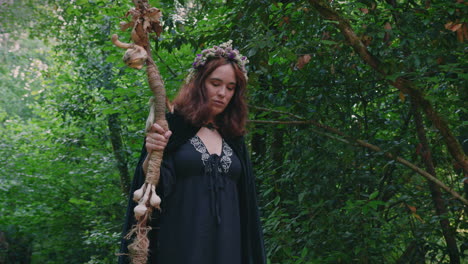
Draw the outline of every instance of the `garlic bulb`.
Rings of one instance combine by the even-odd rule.
[[[143,194],[143,185],[140,189],[136,190],[133,194],[133,199],[136,203],[137,202],[142,198]]]
[[[144,195],[141,201],[142,203],[146,204],[148,202],[151,191],[151,186],[147,183],[145,183],[144,186],[146,187],[144,191]]]
[[[151,207],[152,206],[156,208],[160,208],[160,205],[161,201],[160,197],[156,194],[155,187],[153,184],[151,188],[152,190],[152,194],[150,200]]]
[[[139,219],[138,218],[143,216],[146,212],[147,211],[147,207],[144,204],[140,204],[138,205],[134,208],[135,218]]]

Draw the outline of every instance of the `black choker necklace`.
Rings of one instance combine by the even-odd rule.
[[[216,130],[218,128],[212,123],[206,123],[208,124],[204,124],[203,127],[205,127],[211,130],[212,131]]]

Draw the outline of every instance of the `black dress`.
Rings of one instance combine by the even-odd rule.
[[[180,115],[176,113],[166,115],[172,134],[166,147],[161,168],[161,179],[156,190],[162,199],[162,211],[154,210],[150,224],[152,228],[148,236],[150,241],[149,256],[149,263],[165,264],[170,263],[210,263],[221,264],[225,263],[262,264],[266,263],[266,259],[254,181],[251,164],[246,146],[243,137],[229,138],[224,138],[223,146],[228,146],[232,149],[231,162],[228,172],[224,172],[222,159],[228,155],[223,152],[220,156],[208,154],[208,160],[203,161],[203,154],[194,147],[190,142],[200,128],[189,123]],[[142,164],[148,154],[143,144],[140,158],[133,178],[122,235],[121,246],[118,259],[118,264],[127,264],[131,262],[128,256],[128,244],[132,242],[123,238],[135,223],[133,210],[136,205],[132,198],[134,191],[142,186],[145,180]],[[175,160],[177,154],[193,161],[179,164]],[[214,176],[205,170],[211,168],[213,173],[221,164],[222,172]],[[200,169],[204,162],[210,165]],[[176,209],[180,206],[185,207],[182,211]]]
[[[166,162],[173,162],[173,164],[164,164],[164,166],[175,167],[175,175],[168,170],[162,170],[161,177],[161,182],[176,182],[170,193],[164,192],[165,198],[161,206],[160,227],[156,252],[157,264],[241,264],[240,219],[237,185],[241,172],[241,163],[231,148],[223,139],[221,155],[209,154],[202,140],[198,136],[194,136],[169,157]]]

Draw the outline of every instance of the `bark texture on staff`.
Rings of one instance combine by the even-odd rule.
[[[161,78],[160,74],[155,64],[151,58],[149,58],[146,70],[147,70],[147,74],[149,85],[152,90],[154,97],[151,104],[151,109],[150,111],[155,114],[149,114],[154,119],[147,122],[147,126],[146,130],[149,130],[148,124],[156,123],[161,126],[164,130],[168,131],[168,126],[167,122],[165,118],[165,105],[166,95],[163,82]],[[148,166],[146,178],[146,182],[152,184],[156,185],[159,180],[160,170],[160,164],[162,160],[163,155],[163,151],[153,151],[150,155],[149,165]]]
[[[132,28],[131,36],[133,43],[128,44],[120,42],[117,35],[112,35],[112,42],[117,46],[127,50],[124,56],[124,61],[129,67],[140,69],[146,64],[146,68],[149,86],[154,96],[151,101],[150,114],[147,121],[146,130],[148,131],[153,123],[157,123],[166,130],[168,130],[168,125],[165,116],[166,95],[163,82],[157,67],[152,59],[148,33],[155,33],[159,36],[162,30],[159,20],[161,16],[160,10],[154,7],[150,7],[147,0],[132,0],[136,8],[127,11],[126,16],[131,16],[132,20],[126,23],[121,23],[121,30]],[[134,208],[135,218],[137,223],[127,235],[126,239],[133,239],[133,242],[128,246],[131,262],[135,264],[147,264],[149,243],[148,233],[151,228],[148,224],[154,208],[160,209],[161,200],[155,191],[159,180],[160,168],[163,156],[163,150],[160,151],[154,151],[149,154],[149,159],[145,182],[142,187],[134,192],[133,200],[139,204]]]

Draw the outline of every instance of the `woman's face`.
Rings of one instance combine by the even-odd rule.
[[[236,85],[236,80],[234,70],[232,64],[225,64],[215,69],[208,77],[205,81],[206,92],[207,96],[208,103],[211,110],[211,119],[223,112],[229,103],[233,96],[235,91]],[[208,120],[213,121],[215,120]]]

